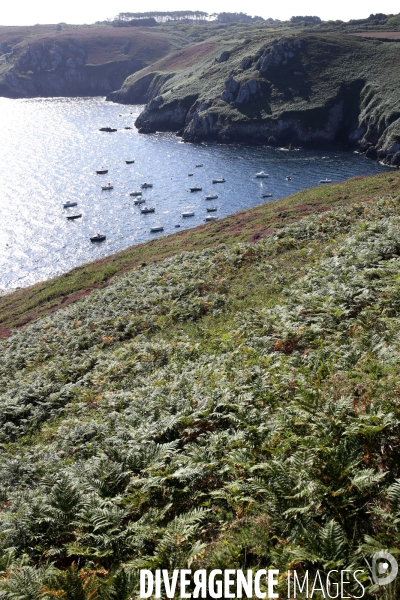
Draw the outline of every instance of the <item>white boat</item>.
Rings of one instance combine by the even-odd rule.
[[[327,179],[320,180],[319,183],[324,184],[331,183],[331,180],[326,178]]]
[[[153,184],[151,183],[144,182],[141,186],[142,189],[151,188],[153,187]]]
[[[218,183],[224,183],[226,180],[223,178],[215,178],[217,179],[213,179],[212,182],[213,184]]]
[[[146,199],[141,197],[139,197],[134,200],[134,205],[138,205],[142,204],[146,202]]]
[[[196,168],[203,167],[203,164],[196,164],[196,166],[195,164]]]
[[[113,187],[110,183],[106,184],[108,185],[102,186],[102,190],[105,191],[112,190],[113,188]]]
[[[164,227],[162,226],[154,226],[150,228],[150,231],[153,232],[159,232],[164,230]]]
[[[131,196],[140,196],[142,195],[142,191],[133,191],[128,194]]]
[[[286,180],[291,181],[292,180],[291,176],[286,176]]]
[[[267,178],[270,176],[263,171],[260,172],[255,175],[256,178]]]
[[[210,194],[205,197],[206,200],[211,200],[219,198],[217,194]]]
[[[194,192],[201,191],[202,189],[202,188],[198,186],[193,186],[195,187],[191,187],[189,188],[190,192]]]
[[[217,211],[217,207],[207,207],[207,212],[213,212]]]
[[[63,204],[63,208],[67,208],[77,206],[78,203],[76,202],[68,202]]]
[[[204,220],[206,221],[204,222],[208,222],[215,221],[219,218],[217,216],[213,216],[209,215],[211,216],[206,216]]]
[[[142,214],[153,213],[155,212],[155,207],[145,207],[140,209]]]
[[[184,218],[194,216],[195,214],[195,212],[193,211],[185,211],[187,212],[183,212],[181,216]]]

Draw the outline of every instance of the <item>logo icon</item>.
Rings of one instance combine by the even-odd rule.
[[[398,573],[398,564],[396,560],[393,555],[385,551],[381,551],[374,554],[372,562],[372,577],[375,584],[382,585],[387,585],[393,581],[396,577]]]

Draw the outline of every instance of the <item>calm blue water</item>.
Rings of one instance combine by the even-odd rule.
[[[273,200],[314,185],[326,177],[336,182],[358,175],[376,174],[385,168],[354,153],[303,151],[290,152],[262,147],[225,146],[213,144],[196,145],[184,144],[173,134],[139,135],[132,124],[142,108],[116,105],[97,98],[12,100],[0,98],[0,289],[8,289],[26,286],[64,272],[76,266],[157,236],[176,232],[175,224],[187,228],[203,223],[208,205],[218,206],[216,214],[220,217],[263,202],[262,193],[271,192]],[[143,181],[153,182],[154,188],[143,192],[147,205],[157,207],[154,214],[142,215],[128,192],[139,188]],[[106,233],[107,241],[101,244],[91,244],[89,237],[98,232]],[[102,133],[97,130],[105,125],[119,129],[116,133]],[[150,234],[150,226],[164,225],[163,234]],[[254,174],[262,169],[271,176],[267,179],[255,179]],[[66,215],[82,213],[82,219],[70,222],[66,220]],[[109,169],[109,175],[99,176],[94,171],[101,166]],[[66,201],[78,201],[77,208],[62,209]],[[195,217],[182,219],[181,212],[194,209]],[[211,180],[216,177],[225,177],[226,184],[212,185]],[[101,186],[110,181],[114,187],[112,192],[101,191]],[[218,193],[218,200],[205,202],[205,194]],[[202,192],[190,193],[187,188],[194,185],[202,186]],[[136,159],[134,164],[126,166],[125,159]],[[292,181],[285,180],[287,175],[292,175]],[[204,168],[194,167],[203,162]]]

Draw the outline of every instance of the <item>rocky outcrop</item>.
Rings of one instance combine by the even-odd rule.
[[[7,55],[6,60],[13,64],[0,78],[0,95],[11,98],[32,97],[73,96],[89,96],[104,95],[115,89],[119,88],[128,75],[143,68],[143,61],[128,59],[117,61],[113,61],[98,65],[86,64],[86,52],[85,45],[77,39],[62,45],[51,42],[29,46],[18,56],[17,60],[12,61],[12,56]]]
[[[121,89],[112,92],[108,94],[106,99],[109,101],[116,102],[123,104],[146,104],[155,98],[159,93],[162,87],[174,74],[161,74],[156,72],[152,72],[135,79],[131,83],[132,77],[128,78],[124,85]]]
[[[293,43],[284,38],[273,41],[267,46],[258,60],[255,67],[263,76],[268,76],[270,70],[277,67],[284,66],[291,62],[294,64],[299,57],[299,54],[303,44],[303,40],[300,39]]]
[[[177,131],[184,127],[188,121],[192,119],[196,113],[191,112],[194,104],[198,96],[189,96],[171,103],[165,104],[162,95],[154,99],[147,105],[144,110],[135,121],[135,126],[144,133],[158,131]]]

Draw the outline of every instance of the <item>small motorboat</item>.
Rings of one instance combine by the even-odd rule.
[[[142,214],[154,213],[155,211],[155,207],[144,207],[140,209]]]
[[[115,132],[118,130],[115,128],[107,127],[103,127],[99,129],[99,131],[104,132]]]
[[[226,180],[223,178],[215,178],[217,179],[213,179],[212,182],[213,184],[218,183],[224,183]]]
[[[125,160],[126,164],[133,164],[135,161],[136,160]]]
[[[268,198],[273,196],[273,194],[271,193],[266,193],[262,194],[262,197],[264,198]]]
[[[206,200],[211,200],[219,198],[217,194],[210,194],[205,197]]]
[[[195,174],[192,173],[189,173],[188,176],[191,177]]]
[[[331,183],[331,180],[326,178],[327,179],[323,179],[319,181],[320,184],[324,184]]]
[[[175,227],[176,228],[180,228],[181,225],[180,224],[176,224]]]
[[[203,167],[203,164],[198,164],[197,163],[196,168]]]
[[[202,191],[202,188],[197,186],[193,187],[191,187],[189,188],[190,192],[193,192]]]
[[[63,208],[68,208],[72,207],[77,206],[78,203],[76,202],[68,202],[64,204],[63,203]]]
[[[134,200],[134,205],[138,205],[142,204],[146,202],[146,199],[144,198],[139,197]]]
[[[267,178],[270,176],[263,171],[260,172],[255,175],[256,178]]]
[[[286,176],[286,180],[290,181],[293,179],[289,176]]]
[[[144,182],[141,186],[142,189],[151,188],[153,187],[153,184],[151,183]]]
[[[111,183],[106,184],[108,185],[102,186],[102,190],[104,191],[108,191],[113,189],[113,185],[112,187]]]
[[[103,168],[96,170],[96,173],[100,175],[106,174],[108,173],[108,169],[104,169]]]
[[[193,211],[188,211],[184,212],[180,215],[184,218],[191,217],[195,215],[195,212]]]
[[[142,195],[142,191],[133,191],[128,194],[131,196],[140,196]]]
[[[71,215],[66,217],[68,221],[69,220],[73,220],[78,219],[82,217],[82,214],[78,214],[76,215]]]
[[[207,212],[213,212],[217,211],[217,207],[207,207]]]
[[[150,228],[150,231],[153,232],[159,232],[164,230],[164,227],[162,226],[154,226]]]
[[[106,235],[100,234],[99,233],[94,236],[90,237],[90,241],[93,242],[101,242],[106,240]]]
[[[213,216],[209,215],[211,216],[206,216],[204,220],[206,221],[204,222],[208,222],[215,221],[219,218],[217,216]]]

